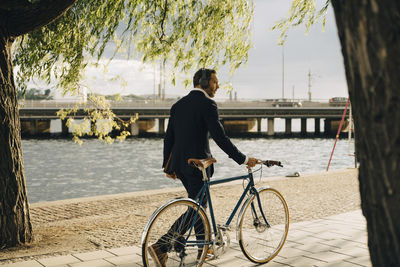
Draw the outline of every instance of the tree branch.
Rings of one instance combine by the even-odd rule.
[[[163,38],[165,35],[164,27],[164,23],[166,19],[166,15],[168,10],[168,0],[165,0],[165,6],[163,18],[161,22],[161,36],[159,38],[160,42],[164,41]]]
[[[30,32],[38,28],[45,26],[64,14],[77,0],[42,0],[37,3],[11,9],[7,13],[8,17],[6,26],[10,35],[11,36],[16,37]],[[6,0],[7,3],[13,0]],[[20,0],[19,3],[24,2]]]

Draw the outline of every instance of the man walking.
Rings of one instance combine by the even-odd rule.
[[[231,158],[239,164],[244,164],[250,167],[254,167],[258,159],[248,157],[241,153],[225,134],[225,132],[219,120],[218,110],[216,102],[212,99],[219,87],[215,69],[203,69],[197,71],[193,78],[194,89],[187,95],[175,103],[170,110],[170,117],[164,141],[164,154],[163,167],[168,177],[180,179],[186,190],[189,198],[195,199],[203,184],[201,171],[188,165],[188,159],[191,158],[203,159],[212,157],[209,145],[209,134],[218,146]],[[168,248],[163,248],[156,243],[149,247],[150,254],[155,261],[159,266],[165,266]],[[206,169],[208,178],[212,176],[214,170],[212,165]],[[201,205],[206,207],[206,198]],[[184,218],[181,216],[174,225]]]

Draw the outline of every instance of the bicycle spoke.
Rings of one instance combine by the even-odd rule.
[[[177,267],[184,263],[184,266],[196,266],[199,252],[203,259],[203,251],[207,251],[209,242],[210,232],[208,220],[205,213],[200,209],[197,214],[197,205],[187,200],[177,200],[170,203],[161,209],[148,224],[149,225],[144,242],[142,245],[143,259],[144,266],[151,267],[157,266],[148,251],[149,246],[157,244],[157,248],[161,251],[163,261],[165,253],[167,254],[166,266],[173,267]],[[196,215],[196,222],[192,223]]]
[[[259,193],[261,204],[261,208],[260,207],[256,196],[249,202],[241,218],[240,225],[240,237],[239,244],[244,254],[252,261],[258,263],[264,263],[270,261],[280,250],[285,242],[288,230],[289,218],[287,204],[281,195],[275,189],[262,189]],[[270,227],[269,227],[264,223],[266,218]],[[265,218],[262,215],[261,209],[263,210]]]

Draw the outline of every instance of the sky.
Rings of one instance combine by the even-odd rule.
[[[288,13],[291,0],[255,0],[255,13],[252,33],[253,45],[249,52],[247,65],[238,69],[232,77],[229,76],[227,67],[222,67],[218,72],[219,82],[231,82],[238,99],[251,99],[256,100],[281,98],[283,93],[285,98],[308,99],[309,71],[311,75],[311,92],[313,100],[326,100],[332,97],[347,96],[347,87],[342,56],[332,6],[328,10],[326,25],[324,31],[321,22],[314,25],[307,35],[304,24],[290,30],[284,47],[278,45],[279,32],[269,30],[274,24]],[[133,94],[139,95],[146,94],[153,94],[155,86],[159,83],[159,67],[148,64],[143,64],[137,60],[115,59],[109,62],[107,72],[100,68],[89,67],[86,72],[86,79],[84,83],[90,88],[97,88],[93,91],[104,94],[113,94],[118,93],[122,95]],[[166,94],[183,96],[188,92],[178,80],[176,87],[168,82],[168,74],[166,86]],[[216,96],[217,100],[229,99],[226,91],[220,90]],[[123,81],[110,81],[117,75],[121,76]],[[281,81],[284,73],[284,87]],[[320,4],[326,1],[316,0]]]

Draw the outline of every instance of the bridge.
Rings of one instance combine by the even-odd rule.
[[[267,119],[268,125],[266,134],[272,136],[275,134],[274,121],[277,118],[285,119],[285,134],[291,135],[292,131],[291,127],[292,119],[301,119],[301,133],[305,135],[307,127],[307,119],[315,119],[315,125],[314,134],[318,135],[321,133],[320,128],[320,121],[324,119],[324,133],[329,134],[335,131],[344,111],[344,106],[331,106],[327,103],[313,102],[303,102],[301,107],[288,106],[284,107],[273,107],[271,102],[265,101],[230,101],[218,103],[220,118],[227,132],[246,132],[257,123],[257,132],[261,133],[261,119]],[[111,109],[119,118],[128,120],[130,117],[139,116],[139,120],[135,123],[131,125],[131,134],[137,135],[141,132],[146,131],[154,126],[156,119],[158,122],[158,133],[163,134],[165,130],[165,122],[169,117],[169,112],[170,108],[175,101],[150,101],[141,101],[111,102]],[[50,125],[50,120],[59,119],[56,113],[61,109],[77,108],[77,112],[74,116],[75,119],[81,119],[88,115],[83,110],[87,108],[95,108],[89,103],[82,103],[84,104],[50,101],[25,101],[20,108],[20,116],[22,125],[29,129],[25,132],[32,134],[36,134],[40,130],[38,126],[40,123]],[[69,133],[64,120],[62,122],[62,132],[65,134]],[[349,115],[347,111],[346,118]]]

